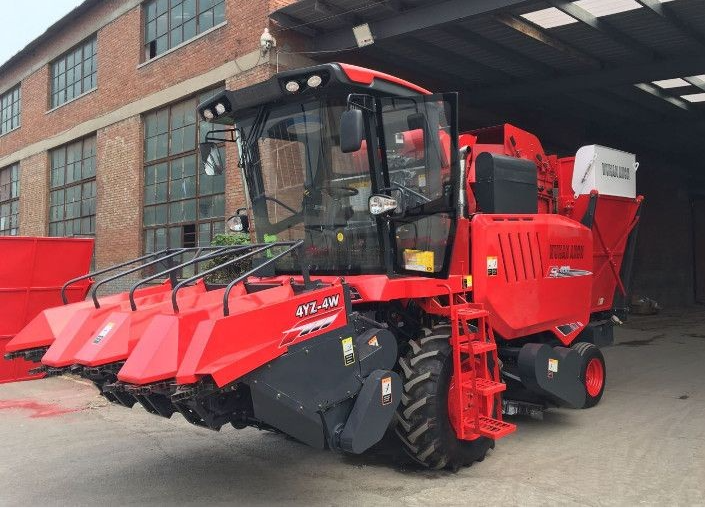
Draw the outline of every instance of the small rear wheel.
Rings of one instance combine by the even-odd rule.
[[[593,407],[599,403],[603,395],[606,383],[606,367],[604,358],[600,349],[591,343],[584,342],[580,342],[573,345],[572,349],[576,351],[581,357],[581,364],[580,379],[585,389],[585,403],[582,407],[583,409]]]
[[[409,342],[410,348],[407,354],[399,360],[404,385],[396,420],[396,432],[401,440],[406,453],[423,466],[436,470],[446,468],[453,470],[484,460],[487,451],[495,445],[493,440],[483,437],[470,441],[459,440],[450,422],[448,411],[448,395],[453,375],[453,364],[449,340],[451,332],[449,325],[440,325],[430,329],[424,329],[422,336]]]

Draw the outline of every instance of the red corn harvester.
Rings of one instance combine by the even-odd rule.
[[[547,155],[536,137],[511,125],[459,133],[457,94],[436,94],[393,76],[345,64],[327,64],[277,74],[267,81],[241,90],[222,92],[197,108],[202,119],[215,125],[200,148],[204,177],[218,179],[224,168],[224,143],[235,142],[249,201],[227,223],[230,230],[249,233],[254,243],[239,246],[167,249],[85,277],[104,277],[93,287],[92,302],[59,308],[68,324],[54,335],[31,324],[8,345],[10,355],[41,359],[43,373],[74,372],[94,381],[108,400],[130,407],[138,402],[149,411],[167,418],[179,411],[190,423],[217,430],[226,424],[280,430],[312,446],[362,454],[393,427],[405,452],[425,467],[456,469],[482,459],[496,440],[516,430],[503,414],[532,414],[553,406],[585,408],[597,405],[605,390],[606,368],[599,347],[613,342],[612,326],[624,318],[641,198],[636,195],[636,162],[633,154],[594,145],[581,148],[573,159]],[[98,298],[100,285],[128,276],[140,276],[128,293]],[[236,266],[239,274],[217,285],[209,277]]]

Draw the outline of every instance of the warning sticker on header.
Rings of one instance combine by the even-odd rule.
[[[348,366],[354,363],[355,359],[354,358],[354,352],[353,341],[352,337],[348,337],[341,341],[343,351],[344,363],[345,366]]]
[[[93,340],[93,344],[99,344],[108,334],[111,331],[115,324],[113,322],[109,322],[100,332]]]
[[[392,380],[391,376],[383,378],[381,381],[382,393],[382,405],[389,405],[392,401]]]
[[[487,259],[487,272],[488,276],[497,276],[498,274],[498,257],[496,256],[488,256]]]

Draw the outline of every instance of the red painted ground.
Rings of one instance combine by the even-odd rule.
[[[57,404],[43,403],[31,400],[25,400],[18,399],[14,400],[0,400],[0,410],[26,410],[32,413],[28,416],[31,418],[40,418],[60,416],[64,414],[76,412],[80,410],[80,408],[67,408]]]

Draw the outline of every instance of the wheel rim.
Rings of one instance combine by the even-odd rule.
[[[588,394],[593,397],[598,396],[602,389],[604,384],[604,367],[601,361],[597,358],[593,358],[589,362],[587,366],[585,378],[585,383]]]

